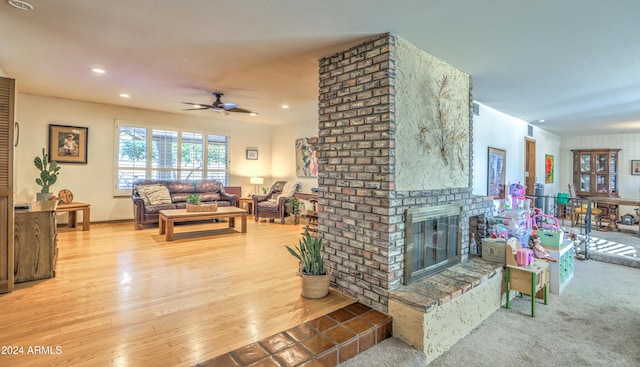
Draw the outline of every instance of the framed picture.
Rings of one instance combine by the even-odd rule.
[[[49,161],[54,160],[59,163],[74,163],[87,164],[88,140],[88,127],[80,127],[56,125],[49,124]]]
[[[246,159],[249,160],[258,160],[258,150],[253,148],[247,148],[246,151]]]
[[[631,160],[631,174],[634,175],[640,175],[640,160]]]
[[[546,154],[545,157],[545,183],[550,184],[550,183],[554,183],[554,156],[552,155]]]
[[[297,177],[318,177],[318,165],[316,152],[313,146],[308,142],[308,138],[301,138],[295,140],[295,151],[296,171]]]
[[[488,183],[487,187],[488,193],[487,195],[493,199],[506,199],[506,152],[505,150],[489,147],[488,150]]]

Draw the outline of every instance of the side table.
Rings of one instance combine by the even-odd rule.
[[[510,299],[509,290],[514,290],[531,296],[531,316],[535,318],[535,301],[537,292],[543,289],[544,305],[548,304],[549,272],[549,266],[548,262],[536,258],[531,266],[520,266],[512,264],[507,264],[506,271],[506,283],[507,287],[506,308],[510,309]]]
[[[253,214],[253,201],[252,197],[242,197],[238,199],[238,200],[240,207],[247,210],[248,214]]]
[[[76,228],[77,216],[76,214],[78,210],[81,210],[83,214],[83,231],[90,231],[90,204],[86,203],[73,202],[71,203],[63,204],[59,204],[56,209],[56,213],[62,213],[66,212],[69,213],[68,224],[69,228]]]

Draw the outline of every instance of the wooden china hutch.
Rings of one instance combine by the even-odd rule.
[[[577,196],[582,197],[619,197],[618,186],[618,162],[620,149],[583,149],[581,150],[572,150],[573,154],[573,182],[575,186]]]

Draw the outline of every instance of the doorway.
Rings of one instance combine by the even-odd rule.
[[[532,139],[525,137],[525,161],[524,167],[525,187],[526,185],[525,194],[527,195],[534,196],[534,185],[536,181],[536,141]]]

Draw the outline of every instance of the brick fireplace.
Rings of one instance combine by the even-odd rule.
[[[334,267],[334,286],[366,305],[385,313],[388,309],[389,292],[402,286],[405,272],[405,224],[407,211],[422,207],[453,206],[460,208],[458,261],[464,262],[468,260],[469,217],[485,214],[492,204],[486,198],[472,196],[472,111],[471,78],[466,74],[431,56],[395,35],[383,34],[357,46],[320,60],[319,137],[315,144],[319,159],[319,232],[328,252],[328,259]],[[438,133],[451,139],[444,144],[436,138]]]

